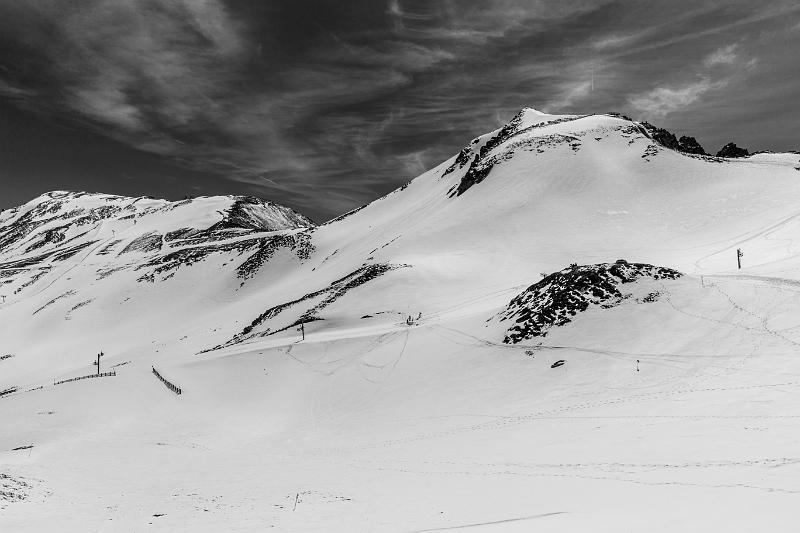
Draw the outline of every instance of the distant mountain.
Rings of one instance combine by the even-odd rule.
[[[0,212],[0,296],[6,297],[0,313],[10,329],[3,332],[18,362],[56,345],[70,353],[101,345],[127,351],[143,345],[181,345],[194,352],[258,340],[306,321],[370,315],[392,309],[402,315],[434,312],[457,294],[474,294],[481,287],[506,283],[530,285],[532,272],[559,270],[571,262],[594,263],[622,257],[673,267],[695,269],[698,255],[669,253],[670,248],[705,250],[700,266],[731,265],[730,252],[712,244],[760,223],[766,209],[772,217],[796,209],[779,191],[796,187],[795,154],[760,154],[737,164],[699,154],[685,137],[673,144],[674,134],[615,115],[548,115],[527,107],[500,129],[474,139],[455,156],[401,188],[359,210],[318,227],[299,213],[264,200],[244,197],[203,197],[176,202],[64,191],[45,194],[20,207]],[[730,190],[753,191],[759,201],[718,213],[707,205],[730,196]],[[387,288],[398,283],[409,288],[403,295]],[[41,328],[47,328],[46,341],[31,345],[30,338],[42,339]],[[70,356],[59,356],[58,362],[68,369]]]
[[[0,313],[8,317],[16,311],[23,311],[17,319],[28,326],[36,338],[41,338],[40,317],[49,325],[48,340],[55,343],[94,343],[95,327],[108,320],[107,329],[124,328],[133,320],[147,319],[138,310],[126,311],[124,307],[147,291],[141,284],[166,280],[193,264],[214,258],[241,257],[245,260],[232,271],[241,286],[267,257],[285,252],[296,258],[307,257],[311,248],[309,233],[315,226],[310,220],[289,208],[256,198],[235,196],[201,197],[175,202],[79,192],[58,191],[45,194],[17,208],[0,212],[0,291],[4,304]],[[167,291],[153,295],[155,308],[147,311],[155,316],[175,302],[175,295]],[[177,327],[187,315],[170,315],[143,329],[156,335],[157,329]],[[208,285],[209,270],[192,283]],[[56,312],[63,322],[54,327],[52,312]],[[109,310],[107,301],[116,298],[118,302]],[[190,289],[197,297],[201,288]]]

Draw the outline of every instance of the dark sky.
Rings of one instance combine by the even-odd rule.
[[[254,194],[294,207],[320,222],[378,197],[455,153],[475,135],[494,129],[526,105],[550,112],[580,113],[618,111],[697,138],[711,152],[730,140],[751,149],[800,150],[800,5],[795,1],[755,1],[341,0],[0,0],[0,208],[12,207],[50,189],[73,189],[170,198],[204,194]]]

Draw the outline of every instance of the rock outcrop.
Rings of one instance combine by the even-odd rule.
[[[663,128],[659,128],[647,122],[641,122],[642,125],[649,136],[659,144],[667,148],[677,151],[685,153],[701,155],[706,155],[705,150],[694,137],[682,136],[678,139],[673,133]]]
[[[747,149],[738,147],[735,143],[731,142],[722,147],[716,155],[718,157],[733,158],[737,158],[746,157],[750,155]]]
[[[621,286],[647,277],[653,280],[675,279],[683,275],[679,272],[668,268],[620,260],[615,263],[587,265],[574,265],[545,277],[515,297],[497,317],[502,322],[511,321],[504,339],[504,343],[513,344],[535,337],[544,337],[550,328],[567,324],[579,313],[585,311],[591,306],[606,308],[614,307],[631,296],[621,291]],[[641,304],[658,300],[659,292],[652,292],[642,299]]]

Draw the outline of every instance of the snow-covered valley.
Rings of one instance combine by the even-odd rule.
[[[800,474],[800,155],[763,153],[736,160],[680,153],[659,145],[641,124],[614,115],[561,116],[525,109],[505,127],[472,140],[459,154],[370,205],[319,226],[289,208],[242,197],[198,198],[179,202],[66,192],[50,193],[0,215],[0,526],[6,531],[446,531],[793,531]],[[103,351],[99,370],[114,375],[55,383],[96,373],[96,353]],[[181,389],[176,395],[154,372]]]

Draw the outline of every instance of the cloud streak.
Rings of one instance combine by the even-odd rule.
[[[738,46],[737,44],[732,44],[716,50],[705,58],[705,64],[707,67],[711,67],[719,65],[729,65],[734,63],[738,57],[736,50]]]
[[[790,49],[800,35],[783,27],[767,40],[764,35],[797,7],[781,0],[763,9],[745,2],[660,3],[656,6],[622,1],[444,0],[438,3],[419,0],[354,0],[345,4],[328,0],[299,3],[286,0],[227,2],[220,0],[88,0],[67,5],[56,0],[0,1],[0,97],[15,106],[68,121],[184,167],[215,173],[234,189],[255,192],[302,209],[322,220],[381,195],[452,154],[472,136],[497,126],[526,104],[555,112],[599,112],[615,110],[647,118],[672,119],[690,109],[697,114],[714,100],[754,80],[750,74],[767,61],[778,61],[766,40]]]
[[[724,86],[725,82],[712,82],[708,79],[703,79],[699,81],[676,87],[658,87],[646,93],[631,98],[630,102],[633,107],[649,117],[662,118],[675,111],[686,107],[694,103],[710,90],[716,89]]]

